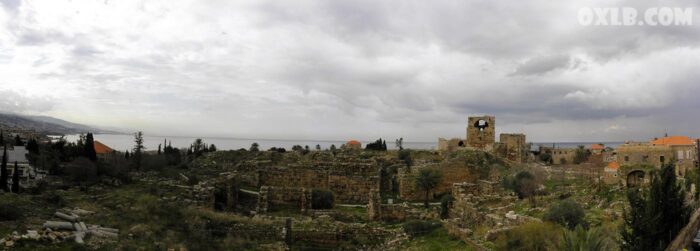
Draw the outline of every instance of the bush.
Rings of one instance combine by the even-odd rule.
[[[314,189],[313,191],[312,189],[312,208],[315,209],[332,209],[334,204],[334,196],[332,192],[327,190]]]
[[[56,193],[52,191],[43,195],[43,200],[49,204],[54,206],[57,207],[62,207],[66,205],[65,201],[61,195]]]
[[[546,213],[543,218],[544,220],[560,224],[561,225],[570,229],[574,229],[578,225],[586,226],[586,223],[584,219],[585,213],[579,204],[574,201],[570,199],[565,199],[551,206]]]
[[[452,204],[454,200],[453,196],[451,194],[447,194],[441,197],[441,218],[443,218],[444,219],[449,217],[449,209]]]
[[[0,221],[11,221],[18,220],[22,218],[23,218],[23,210],[19,208],[18,207],[8,203],[2,203],[4,204],[0,204]]]
[[[97,169],[96,164],[84,157],[80,157],[69,163],[66,170],[71,180],[78,183],[85,182],[95,182],[97,179]]]
[[[555,225],[547,222],[528,222],[513,229],[498,237],[496,241],[494,250],[556,250],[557,246],[560,242],[562,235],[561,227]]]
[[[403,228],[406,233],[413,237],[428,234],[430,233],[441,226],[439,222],[427,221],[413,220],[407,222],[403,224]]]
[[[147,171],[161,171],[167,166],[168,162],[165,156],[166,155],[143,155],[142,170]]]

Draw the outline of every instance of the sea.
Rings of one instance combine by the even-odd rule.
[[[249,149],[253,143],[258,143],[261,150],[266,150],[272,147],[282,147],[289,150],[295,145],[299,145],[304,146],[308,145],[310,149],[315,149],[315,145],[320,145],[322,149],[327,149],[332,145],[339,147],[347,141],[327,140],[290,140],[268,139],[256,139],[213,137],[200,137],[207,145],[214,144],[218,150],[226,150]],[[147,151],[152,150],[157,150],[159,144],[163,144],[166,139],[173,147],[182,148],[188,148],[198,137],[168,136],[155,136],[143,135],[144,145]],[[131,150],[134,145],[134,135],[130,134],[95,134],[94,139],[118,151],[122,151]],[[624,142],[542,142],[538,143],[532,143],[531,150],[537,150],[540,145],[549,147],[554,146],[558,148],[574,148],[580,145],[589,146],[596,143],[601,143],[606,146],[615,148]],[[403,142],[403,147],[407,149],[432,150],[437,149],[437,140],[433,142],[415,142],[407,141]],[[65,135],[66,140],[70,142],[76,142],[80,135]],[[396,149],[395,141],[391,140],[387,140],[386,144],[388,149]],[[373,141],[361,141],[363,145]]]

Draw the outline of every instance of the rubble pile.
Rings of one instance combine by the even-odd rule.
[[[79,244],[85,244],[84,240],[87,234],[99,237],[117,239],[119,234],[119,229],[108,228],[97,225],[86,224],[80,220],[81,216],[95,213],[93,212],[77,208],[70,210],[62,210],[66,212],[57,211],[53,216],[63,221],[46,221],[40,230],[27,230],[27,233],[21,235],[16,231],[12,233],[4,238],[0,239],[0,247],[12,248],[18,241],[22,240],[45,241],[53,243],[57,243],[69,240],[73,240]]]

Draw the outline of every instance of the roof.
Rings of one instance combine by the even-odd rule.
[[[592,149],[590,150],[604,150],[605,148],[605,146],[601,144],[592,144],[590,148]]]
[[[96,153],[99,154],[105,154],[109,153],[114,152],[114,150],[100,142],[95,140],[94,143],[94,148]]]
[[[615,171],[619,169],[620,166],[619,165],[617,162],[611,162],[607,165],[606,169]]]
[[[361,145],[361,143],[359,141],[355,140],[351,140],[346,143],[348,145]]]
[[[12,165],[15,161],[19,163],[28,163],[28,160],[26,156],[28,152],[25,148],[21,147],[15,147],[13,150],[9,149],[7,151],[8,159],[7,164],[8,162],[8,166]]]
[[[653,145],[664,145],[668,146],[675,145],[695,145],[694,141],[690,138],[686,136],[668,136],[670,137],[665,137],[654,140],[653,139],[650,143]]]

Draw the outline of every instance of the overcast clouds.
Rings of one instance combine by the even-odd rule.
[[[495,114],[498,132],[525,132],[532,141],[610,141],[652,138],[665,132],[700,137],[700,47],[700,4],[695,0],[655,1],[550,1],[222,1],[61,1],[57,0],[35,1],[1,0],[0,23],[0,110],[48,115],[84,124],[142,130],[149,134],[298,139],[363,139],[403,137],[410,141],[434,141],[438,137],[464,137],[467,115]],[[674,7],[693,8],[695,26],[649,27],[580,26],[576,16],[581,7],[627,7],[643,9],[649,7]]]

